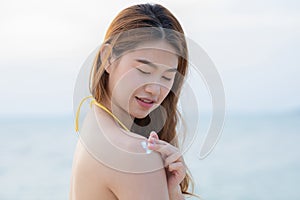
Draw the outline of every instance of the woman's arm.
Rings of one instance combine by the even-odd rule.
[[[169,200],[167,185],[165,172],[164,168],[156,171],[140,174],[136,174],[120,172],[112,172],[115,174],[111,177],[115,177],[111,181],[110,186],[109,186],[119,199],[120,200],[142,200],[140,199],[147,200]]]
[[[76,149],[74,156],[72,173],[71,180],[69,198],[71,200],[99,200],[103,199],[112,200],[117,200],[116,196],[113,193],[107,186],[107,182],[104,175],[105,171],[102,165],[97,161],[88,153],[83,145],[79,139],[78,141]]]
[[[148,139],[148,146],[150,149],[160,153],[164,160],[164,166],[166,167],[166,171],[167,177],[169,195],[171,200],[181,200],[185,199],[181,191],[180,183],[184,180],[184,178],[186,175],[186,169],[183,157],[179,149],[169,143],[159,139],[157,134],[154,132],[150,132],[150,136]]]

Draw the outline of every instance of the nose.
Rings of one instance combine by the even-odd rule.
[[[146,92],[151,94],[152,96],[156,96],[160,95],[161,90],[161,86],[158,84],[153,83],[145,85],[145,90]]]

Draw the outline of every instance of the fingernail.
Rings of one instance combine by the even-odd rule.
[[[154,131],[153,130],[150,134],[150,136],[157,136],[157,133]]]
[[[155,142],[151,143],[150,142],[150,146],[154,147],[155,146]]]
[[[148,148],[154,148],[155,144],[155,142],[148,142]]]

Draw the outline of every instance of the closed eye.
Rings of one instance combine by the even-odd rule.
[[[137,70],[144,74],[150,74],[150,72],[147,72],[142,70],[138,68],[136,68]]]
[[[168,81],[171,81],[172,79],[173,78],[169,78],[164,76],[162,78]]]

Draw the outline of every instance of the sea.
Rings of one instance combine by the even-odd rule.
[[[300,113],[239,114],[227,114],[222,132],[216,145],[209,155],[204,158],[199,157],[203,137],[197,137],[190,148],[183,155],[195,183],[194,193],[207,200],[300,200]],[[74,129],[74,115],[28,116],[23,116],[0,117],[0,132],[1,136],[0,149],[0,200],[69,200],[70,181],[73,155],[78,137]],[[205,136],[205,131],[203,131],[202,136]],[[206,123],[210,122],[207,118]]]

